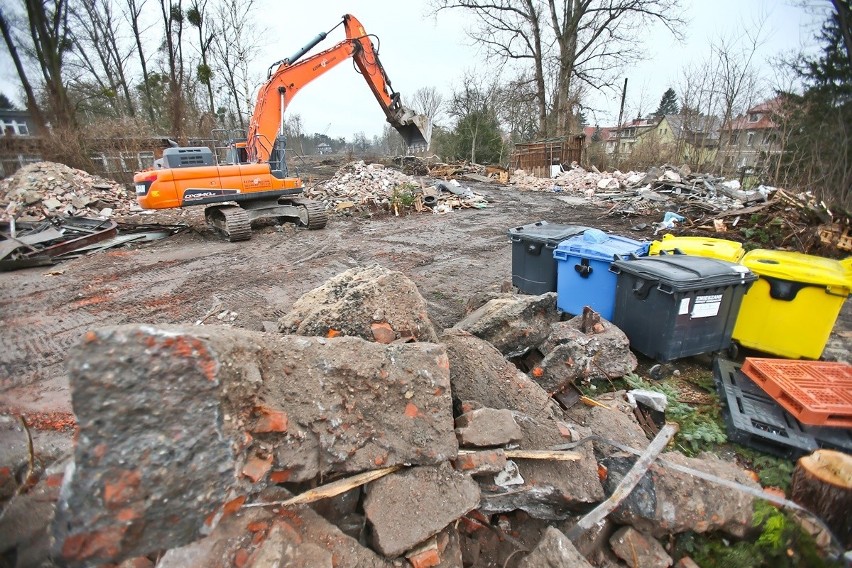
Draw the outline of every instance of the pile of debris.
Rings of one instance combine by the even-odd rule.
[[[366,211],[387,211],[397,214],[409,208],[419,212],[433,212],[442,213],[461,208],[484,208],[487,202],[484,197],[453,181],[436,185],[428,185],[395,169],[386,167],[382,164],[367,164],[363,161],[357,161],[344,165],[332,178],[305,190],[306,196],[324,203],[327,209],[341,212]]]
[[[56,216],[71,216],[108,218],[129,213],[136,204],[134,198],[123,185],[62,164],[51,162],[39,162],[23,167],[12,176],[0,181],[0,222],[15,219],[26,222],[32,222]]]
[[[302,297],[279,322],[280,334],[247,331],[224,326],[188,327],[119,326],[88,332],[70,356],[68,367],[79,428],[72,468],[55,467],[32,489],[13,499],[13,511],[43,525],[39,531],[11,531],[16,515],[0,516],[3,549],[37,551],[54,537],[53,554],[67,566],[138,559],[138,566],[158,557],[158,567],[363,566],[478,566],[581,566],[600,565],[671,566],[674,560],[659,539],[685,532],[721,531],[739,539],[751,530],[753,499],[761,489],[742,469],[713,457],[688,458],[676,452],[661,453],[674,428],[662,425],[651,441],[635,418],[643,397],[618,391],[590,406],[577,404],[565,410],[550,395],[572,381],[598,373],[612,378],[635,368],[622,332],[604,320],[584,316],[561,322],[552,293],[537,297],[494,294],[454,327],[439,334],[429,322],[424,298],[404,275],[376,266],[349,270]],[[507,358],[528,357],[540,353],[527,374]],[[58,498],[54,521],[45,506]]]
[[[615,202],[609,213],[632,214],[649,214],[661,210],[672,210],[686,215],[690,210],[719,211],[741,208],[748,204],[765,200],[775,188],[761,186],[753,190],[746,191],[742,189],[738,180],[731,180],[707,174],[693,174],[686,164],[677,168],[671,166],[653,167],[646,172],[601,172],[594,168],[590,171],[584,170],[575,163],[566,171],[562,171],[552,178],[538,178],[518,169],[510,182],[520,188],[538,191],[571,192],[580,193],[599,203]]]
[[[464,179],[488,183],[508,183],[509,174],[507,169],[499,166],[483,165],[468,161],[449,163],[438,161],[436,156],[427,157],[409,156],[398,156],[393,159],[394,165],[407,175],[420,176],[428,176],[445,180],[454,179]]]

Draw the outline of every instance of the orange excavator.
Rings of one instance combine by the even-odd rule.
[[[322,229],[328,221],[323,204],[300,197],[304,188],[302,180],[289,174],[285,158],[284,112],[292,98],[307,84],[345,60],[351,57],[383,109],[389,123],[398,130],[410,149],[428,148],[432,122],[402,105],[399,94],[393,90],[372,41],[357,18],[347,14],[332,30],[319,34],[289,58],[277,62],[270,67],[267,80],[259,91],[246,139],[230,142],[224,163],[219,164],[211,149],[206,147],[174,147],[165,149],[153,169],[135,173],[134,180],[137,201],[144,209],[162,209],[204,204],[206,221],[232,241],[251,239],[251,220],[263,217],[275,217],[294,222],[309,229]],[[347,38],[331,48],[301,60],[303,56],[340,25],[344,26]]]

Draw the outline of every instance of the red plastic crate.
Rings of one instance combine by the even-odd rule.
[[[802,423],[810,425],[848,428],[852,428],[852,366],[844,363],[756,358],[746,357],[741,370],[775,400]]]

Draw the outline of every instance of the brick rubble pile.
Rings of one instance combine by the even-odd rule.
[[[305,193],[307,197],[323,202],[327,209],[342,211],[367,207],[376,207],[397,212],[404,207],[411,206],[417,211],[444,213],[459,208],[481,208],[485,206],[485,198],[454,181],[433,186],[423,182],[398,170],[377,163],[367,164],[363,161],[355,161],[345,165],[330,179],[314,187],[306,188]]]
[[[630,186],[638,174],[640,180],[644,177],[644,173],[637,173],[632,171],[624,173],[617,170],[613,172],[605,172],[587,171],[578,165],[568,170],[560,172],[554,178],[542,178],[534,176],[522,170],[515,170],[510,180],[511,184],[524,189],[538,191],[568,191],[585,192],[589,190],[597,191],[610,190],[616,190]]]
[[[135,204],[134,198],[122,184],[62,164],[50,162],[38,162],[26,166],[7,178],[0,180],[0,220],[7,221],[13,218],[22,221],[37,221],[48,217],[63,216],[108,217],[128,213]]]
[[[306,188],[306,196],[324,202],[328,208],[334,208],[342,203],[351,202],[357,205],[369,203],[387,205],[393,197],[394,191],[405,184],[420,186],[416,179],[392,168],[387,168],[382,164],[367,164],[363,161],[355,161],[342,166],[331,179],[327,180],[312,188]]]

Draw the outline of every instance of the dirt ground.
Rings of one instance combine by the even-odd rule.
[[[269,225],[257,228],[250,242],[228,243],[204,226],[202,208],[137,215],[133,220],[149,223],[187,222],[193,230],[163,240],[96,253],[50,267],[0,273],[0,412],[23,412],[33,422],[54,420],[62,424],[62,416],[71,411],[69,387],[64,369],[65,352],[90,328],[129,323],[178,324],[230,325],[255,330],[274,330],[277,321],[303,293],[319,285],[332,276],[351,267],[376,263],[401,271],[414,281],[428,303],[430,316],[437,328],[448,328],[463,317],[465,301],[477,291],[498,290],[511,279],[511,244],[506,234],[509,228],[538,221],[593,226],[638,239],[653,238],[653,223],[662,217],[606,217],[606,210],[578,198],[551,193],[522,192],[514,188],[471,183],[470,187],[490,198],[490,207],[437,214],[332,216],[325,230],[309,231],[286,225]],[[649,227],[637,232],[630,228],[643,223]]]

